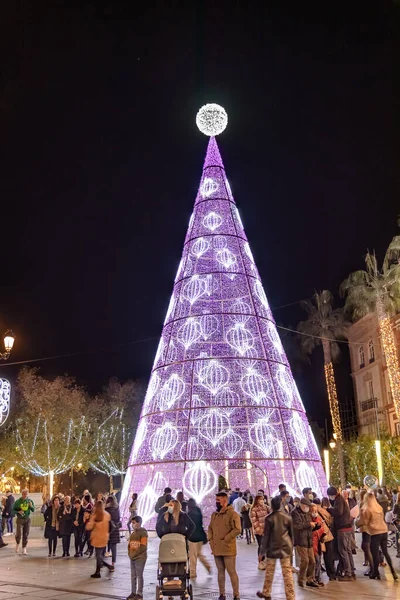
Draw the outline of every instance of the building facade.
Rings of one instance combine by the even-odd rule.
[[[396,415],[389,383],[388,375],[379,332],[378,320],[375,314],[368,314],[350,327],[348,334],[352,375],[357,411],[358,430],[359,434],[366,434],[376,436],[380,433],[386,432],[393,436],[400,435],[400,423]],[[396,315],[391,319],[396,343],[397,352],[400,360],[400,315]]]

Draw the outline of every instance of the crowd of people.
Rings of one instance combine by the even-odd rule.
[[[209,542],[216,566],[220,600],[226,600],[225,578],[227,572],[230,579],[235,600],[240,599],[239,580],[236,568],[237,539],[245,537],[247,544],[256,543],[259,569],[266,571],[263,590],[256,593],[258,597],[270,600],[276,561],[280,560],[287,600],[293,600],[295,596],[294,574],[297,574],[297,584],[303,588],[323,588],[322,573],[326,572],[329,581],[353,582],[356,578],[354,559],[356,552],[355,530],[362,532],[362,548],[365,557],[364,564],[369,569],[363,574],[371,579],[380,579],[379,567],[388,565],[394,580],[398,578],[387,550],[388,524],[392,521],[400,523],[400,494],[391,498],[381,489],[355,491],[349,486],[342,492],[330,486],[322,499],[310,488],[303,489],[301,497],[291,497],[285,485],[281,484],[277,495],[268,499],[261,488],[253,497],[249,490],[223,490],[216,495],[216,510],[212,513],[207,533],[204,531],[201,511],[192,498],[184,506],[182,492],[174,499],[170,488],[166,488],[154,507],[158,515],[156,530],[160,538],[167,533],[180,533],[188,539],[190,578],[196,578],[198,559],[209,572],[212,568],[202,553],[202,544]],[[139,590],[143,589],[142,579]]]
[[[168,533],[179,533],[187,539],[190,578],[195,580],[199,561],[210,574],[212,566],[203,552],[203,545],[209,543],[217,573],[220,600],[226,600],[225,578],[227,572],[232,586],[234,600],[240,600],[239,579],[236,568],[237,540],[245,537],[247,544],[255,544],[258,560],[258,568],[266,571],[263,589],[257,593],[257,597],[270,600],[276,561],[280,560],[287,600],[293,600],[295,596],[294,577],[297,573],[298,586],[304,588],[323,588],[322,573],[326,572],[327,579],[351,582],[356,579],[353,556],[356,552],[355,530],[360,531],[362,538],[361,548],[364,554],[365,575],[372,579],[380,579],[380,567],[388,565],[394,580],[398,579],[388,551],[388,527],[392,522],[400,530],[400,493],[391,497],[384,489],[351,491],[350,486],[341,492],[330,486],[322,499],[310,488],[303,489],[301,497],[292,497],[282,483],[277,495],[269,498],[261,488],[255,495],[248,490],[221,490],[216,496],[216,506],[205,529],[202,512],[194,499],[185,500],[183,492],[179,492],[173,497],[171,488],[167,487],[155,506],[157,535],[161,538]],[[59,537],[62,541],[62,557],[70,558],[71,538],[74,538],[75,558],[96,556],[96,569],[91,578],[100,578],[102,567],[113,573],[117,557],[117,547],[120,542],[122,524],[116,495],[97,494],[94,499],[89,491],[85,490],[82,496],[71,497],[58,494],[43,500],[44,536],[48,541],[48,558],[56,557]],[[143,596],[143,575],[147,557],[148,535],[138,511],[138,495],[134,493],[130,502],[128,554],[130,559],[132,591],[128,600],[141,600]],[[31,515],[36,508],[27,490],[23,490],[17,501],[9,491],[2,500],[3,506],[1,531],[4,537],[13,535],[16,516],[15,553],[27,554]],[[0,547],[7,544],[0,535]]]

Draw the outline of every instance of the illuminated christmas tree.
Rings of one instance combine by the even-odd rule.
[[[205,105],[197,115],[197,125],[210,138],[193,213],[190,219],[182,256],[166,316],[130,458],[121,500],[123,511],[126,517],[132,491],[139,494],[138,511],[147,525],[154,525],[156,499],[167,485],[175,492],[182,489],[186,497],[194,497],[208,516],[214,506],[219,476],[223,476],[229,486],[255,491],[260,488],[273,495],[282,481],[293,495],[298,495],[302,488],[309,486],[320,495],[326,490],[326,480],[317,446],[287,360],[227,178],[215,137],[225,129],[227,118],[225,111],[217,105]]]

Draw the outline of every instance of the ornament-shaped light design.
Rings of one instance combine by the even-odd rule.
[[[2,426],[6,421],[9,415],[10,408],[11,388],[10,382],[6,379],[0,378],[0,426]]]
[[[272,495],[284,478],[287,488],[299,495],[305,482],[320,483],[324,492],[326,481],[321,462],[269,305],[226,175],[215,137],[211,137],[198,190],[158,348],[130,459],[121,500],[122,513],[127,519],[131,492],[137,492],[145,526],[155,527],[154,503],[167,484],[175,493],[180,490],[200,502],[206,520],[214,508],[219,475],[223,475],[231,486],[262,488]],[[198,121],[202,131],[209,135],[220,133],[226,124],[226,113],[219,107],[206,107],[199,112]]]

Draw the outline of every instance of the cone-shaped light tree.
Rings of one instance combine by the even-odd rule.
[[[306,335],[302,336],[301,343],[303,350],[309,355],[316,347],[321,345],[323,350],[325,377],[333,430],[337,445],[341,484],[343,488],[346,483],[342,441],[342,427],[334,371],[333,362],[340,356],[340,349],[336,340],[345,337],[347,327],[342,309],[333,309],[333,296],[329,290],[324,290],[320,294],[315,293],[313,302],[304,300],[301,304],[308,314],[308,319],[299,323],[298,330]]]
[[[219,475],[232,487],[255,490],[261,487],[272,495],[282,481],[293,495],[306,487],[312,487],[319,494],[325,490],[326,480],[317,446],[280,340],[268,302],[226,175],[215,137],[225,128],[227,117],[225,111],[216,105],[207,105],[198,112],[197,124],[210,138],[198,191],[162,332],[130,458],[121,500],[122,510],[125,518],[131,492],[139,493],[138,511],[148,525],[154,524],[156,498],[168,484],[174,492],[181,490],[201,504],[206,516],[213,510]]]
[[[390,318],[400,310],[400,263],[392,261],[398,250],[395,242],[399,238],[394,238],[387,252],[381,269],[379,269],[375,254],[368,252],[365,258],[366,269],[353,272],[341,285],[341,293],[346,296],[346,308],[355,321],[373,311],[377,315],[382,345],[388,372],[390,388],[397,417],[400,419],[400,372],[396,346]]]

